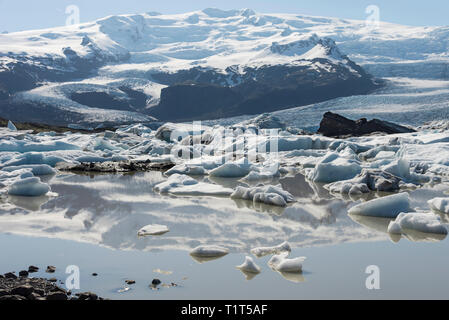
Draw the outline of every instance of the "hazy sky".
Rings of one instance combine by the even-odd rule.
[[[80,9],[81,22],[88,22],[109,15],[131,13],[139,13],[153,11],[164,13],[179,13],[204,9],[210,7],[225,9],[231,9],[250,8],[261,13],[291,13],[338,17],[352,19],[366,19],[365,8],[369,5],[376,5],[380,8],[381,20],[391,22],[410,25],[449,25],[449,0],[443,0],[346,0],[219,0],[159,0],[155,1],[151,0],[42,0],[38,1],[22,0],[0,0],[0,31],[15,31],[51,27],[64,25],[67,17],[65,10],[68,5],[77,5]]]

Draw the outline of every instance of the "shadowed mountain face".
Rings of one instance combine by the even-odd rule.
[[[212,82],[218,77],[212,77],[209,72],[208,76],[204,76],[202,83],[194,82],[177,83],[175,79],[170,86],[162,90],[160,104],[150,109],[149,114],[161,120],[170,121],[204,120],[245,115],[252,115],[320,102],[339,97],[366,94],[381,86],[381,84],[376,82],[359,67],[354,65],[358,72],[357,74],[351,74],[346,68],[333,64],[326,60],[320,59],[319,63],[329,67],[330,72],[311,70],[307,67],[299,66],[266,66],[259,68],[245,68],[245,76],[240,79],[241,83],[233,87],[220,86]],[[199,72],[192,69],[192,79]],[[180,78],[186,78],[186,74],[182,74]],[[177,74],[169,76],[176,79]]]

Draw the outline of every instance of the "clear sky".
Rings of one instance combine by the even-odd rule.
[[[152,11],[163,13],[179,13],[204,9],[210,7],[225,9],[233,9],[250,8],[258,12],[267,13],[289,13],[357,19],[364,20],[366,16],[365,10],[368,5],[376,5],[380,8],[381,20],[395,23],[411,25],[449,25],[449,0],[443,0],[293,0],[159,0],[42,0],[38,1],[26,0],[0,0],[0,31],[15,31],[44,28],[64,25],[67,18],[65,10],[68,5],[77,5],[80,10],[80,16],[81,22],[88,22],[109,15],[131,13],[140,13]]]

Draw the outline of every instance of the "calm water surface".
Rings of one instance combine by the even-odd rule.
[[[422,234],[413,234],[401,239],[391,239],[387,233],[388,219],[352,217],[348,216],[347,209],[362,200],[334,197],[319,185],[308,183],[301,175],[270,182],[280,183],[295,196],[297,202],[285,209],[222,198],[161,196],[152,191],[153,186],[165,178],[160,174],[155,172],[130,175],[84,175],[64,174],[48,179],[57,197],[28,198],[12,197],[0,203],[0,273],[25,269],[31,264],[44,268],[49,264],[57,267],[56,277],[64,283],[66,278],[65,269],[67,265],[78,265],[81,272],[81,291],[93,291],[104,297],[115,299],[341,299],[431,298],[449,299],[449,282],[447,275],[449,264],[449,240]],[[254,259],[263,272],[250,280],[236,268],[254,247],[276,245],[286,240],[294,247],[291,257],[306,256],[303,275],[280,274],[267,267],[268,258]],[[189,254],[190,250],[200,244],[221,245],[230,249],[231,253],[223,258],[203,263],[194,260]],[[442,184],[410,192],[413,207],[427,210],[426,201],[434,197],[447,195],[448,186]],[[137,230],[148,224],[164,224],[170,228],[170,232],[160,237],[137,238]],[[377,265],[380,269],[380,290],[367,290],[365,284],[368,275],[365,271],[368,265]],[[176,283],[177,287],[161,287],[157,291],[148,287],[154,277],[167,284]],[[239,185],[238,180],[220,179],[212,181],[230,188]],[[125,279],[136,280],[136,284],[126,289]],[[382,196],[371,194],[367,198]]]

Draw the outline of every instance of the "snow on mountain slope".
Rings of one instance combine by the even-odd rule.
[[[355,62],[377,77],[407,77],[431,79],[448,79],[449,43],[449,27],[411,27],[382,22],[379,28],[373,29],[361,21],[287,14],[260,14],[248,9],[224,11],[217,9],[206,10],[173,15],[151,13],[111,16],[93,22],[58,28],[20,32],[0,35],[0,104],[5,89],[14,103],[4,108],[2,115],[10,117],[31,108],[37,120],[40,110],[69,110],[73,114],[54,117],[55,122],[90,122],[99,108],[109,115],[109,120],[121,122],[123,112],[130,121],[151,120],[141,112],[165,118],[164,110],[171,116],[176,106],[164,104],[159,110],[151,108],[160,104],[162,90],[175,83],[191,81],[228,87],[246,86],[238,94],[248,95],[246,82],[253,78],[258,81],[266,76],[270,66],[288,66],[292,72],[312,72],[316,79],[323,74],[337,74],[337,78],[364,77]],[[259,101],[235,104],[235,96],[230,103],[216,108],[240,110],[245,106],[252,114]],[[170,91],[171,96],[181,101],[188,101],[184,97]],[[343,95],[365,94],[366,87],[358,92],[349,92]],[[296,105],[285,100],[282,107]],[[257,92],[267,91],[266,87],[260,87]],[[214,118],[223,111],[216,111]],[[331,95],[326,100],[336,97]]]
[[[354,61],[363,65],[403,64],[421,62],[447,62],[449,58],[449,27],[411,27],[381,22],[380,27],[374,30],[361,21],[287,14],[259,14],[247,9],[226,11],[215,9],[206,9],[202,11],[171,15],[161,15],[149,14],[110,16],[91,23],[45,30],[29,31],[0,35],[0,50],[3,55],[23,55],[38,57],[46,57],[50,54],[64,59],[63,49],[69,47],[81,57],[89,56],[93,51],[98,50],[106,57],[119,60],[130,55],[131,65],[136,64],[136,70],[140,70],[139,64],[145,64],[148,70],[152,68],[175,70],[196,66],[215,67],[224,69],[235,64],[248,64],[256,56],[267,49],[285,56],[299,56],[315,46],[313,42],[303,50],[296,50],[298,38],[308,39],[315,34],[321,38],[326,37],[334,39],[342,50]],[[271,58],[268,54],[264,63],[270,63]],[[4,68],[6,61],[1,61]]]

